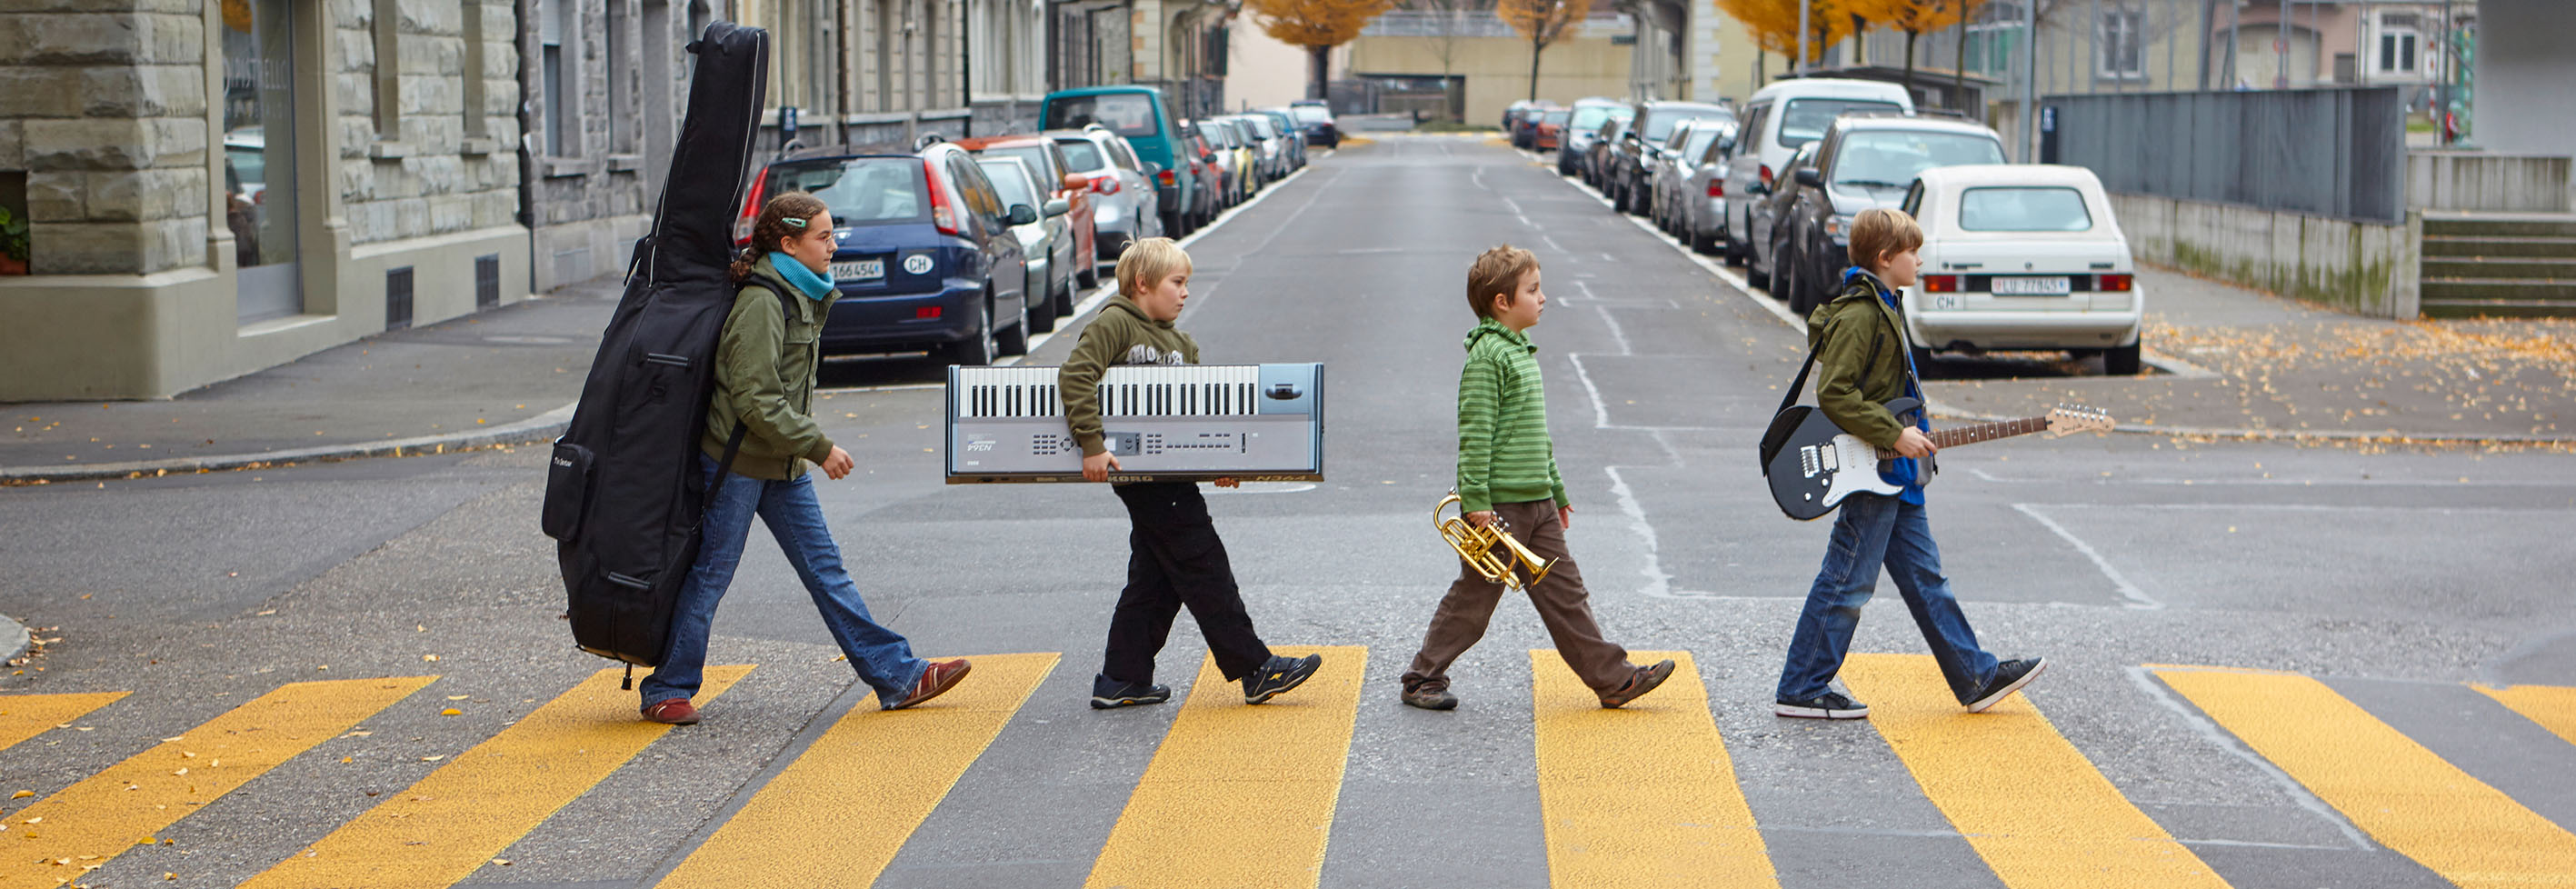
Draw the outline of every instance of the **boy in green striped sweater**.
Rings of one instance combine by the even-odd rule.
[[[1546,301],[1536,256],[1526,250],[1501,245],[1480,255],[1468,271],[1468,299],[1480,322],[1466,337],[1467,356],[1459,383],[1457,489],[1466,521],[1481,527],[1497,523],[1541,558],[1555,561],[1544,579],[1525,588],[1563,658],[1608,709],[1622,706],[1659,686],[1676,667],[1670,659],[1648,667],[1629,663],[1625,649],[1602,638],[1576,564],[1566,555],[1564,533],[1572,517],[1547,430],[1542,381],[1526,331],[1537,323]],[[1436,609],[1422,647],[1402,677],[1404,703],[1430,710],[1453,710],[1458,700],[1449,691],[1449,664],[1481,638],[1505,588],[1462,563],[1460,575]]]

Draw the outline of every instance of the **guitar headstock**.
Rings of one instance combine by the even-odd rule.
[[[2062,403],[2046,415],[2048,426],[2046,433],[2053,438],[2081,432],[2106,432],[2112,430],[2114,422],[2110,414],[2105,411],[2087,406]]]

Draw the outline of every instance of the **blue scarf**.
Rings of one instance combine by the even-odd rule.
[[[828,298],[835,291],[835,283],[828,273],[817,273],[795,258],[782,252],[772,250],[767,257],[780,278],[810,298],[818,301]]]

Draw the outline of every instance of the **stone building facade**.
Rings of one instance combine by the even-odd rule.
[[[516,33],[513,54],[520,75],[510,85],[511,106],[526,135],[517,145],[526,175],[526,221],[532,235],[531,288],[540,293],[603,275],[622,273],[634,241],[647,233],[686,104],[691,57],[685,48],[709,23],[730,13],[721,0],[516,0],[528,23]]]

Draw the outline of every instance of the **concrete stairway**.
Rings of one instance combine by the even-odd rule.
[[[2576,214],[2428,212],[2424,213],[2420,277],[2422,314],[2427,317],[2522,316],[2576,317]]]

